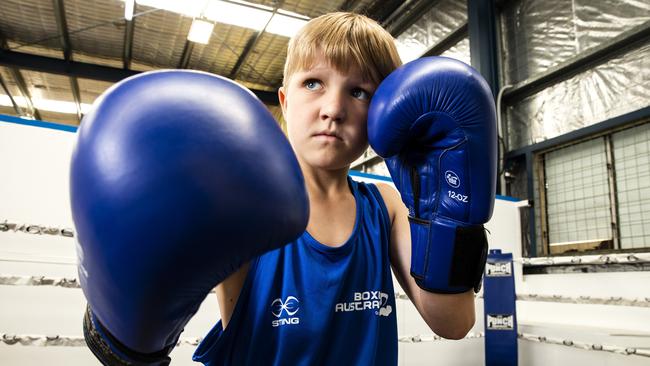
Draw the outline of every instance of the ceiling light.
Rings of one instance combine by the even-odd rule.
[[[200,18],[215,22],[233,25],[251,29],[261,31],[273,14],[273,9],[267,6],[236,0],[223,1],[219,0],[187,0],[183,1],[171,0],[137,0],[137,4],[165,10],[193,18]],[[267,27],[266,32],[290,37],[308,21],[309,17],[279,9]]]
[[[199,17],[206,4],[206,0],[187,0],[183,1],[171,0],[137,0],[137,4],[141,5],[161,9],[191,17]]]
[[[266,30],[267,32],[285,36],[290,38],[298,32],[307,22],[306,20],[297,19],[293,17],[286,16],[278,13],[274,15]]]
[[[204,44],[208,44],[211,37],[214,26],[214,23],[206,20],[197,18],[193,20],[187,39],[192,42]]]
[[[72,102],[37,98],[32,98],[33,103],[35,108],[39,110],[53,112],[68,114],[77,114],[76,103]],[[26,111],[29,111],[29,107],[25,98],[21,96],[17,96],[13,99],[19,107]],[[0,106],[13,107],[11,100],[7,95],[0,95]],[[81,110],[83,114],[87,113],[91,108],[91,104],[81,103]]]
[[[211,1],[206,8],[203,14],[206,18],[213,20],[220,23],[228,24],[251,29],[258,31],[262,30],[270,18],[272,14],[270,11],[248,6],[231,3],[223,1]]]
[[[135,2],[135,0],[126,0],[125,5],[125,19],[128,21],[132,21],[133,17]]]

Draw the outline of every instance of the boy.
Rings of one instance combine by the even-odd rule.
[[[88,304],[82,327],[88,348],[106,365],[166,365],[184,327],[215,285],[222,317],[197,349],[193,359],[211,365],[311,365],[315,364],[394,365],[397,361],[397,330],[391,270],[428,325],[441,337],[462,338],[474,323],[473,289],[478,292],[487,246],[483,225],[491,214],[496,182],[496,126],[493,100],[488,85],[476,71],[459,62],[444,58],[419,59],[401,67],[391,36],[374,22],[360,15],[336,12],[312,20],[290,43],[283,86],[279,92],[291,146],[265,107],[248,90],[227,79],[206,73],[183,70],[156,71],[128,78],[108,90],[84,118],[70,163],[71,207],[76,230],[79,280]],[[385,159],[399,194],[388,186],[357,183],[347,177],[349,166],[369,145]]]
[[[252,260],[216,287],[222,319],[207,336],[195,353],[194,360],[210,365],[233,365],[256,364],[293,365],[335,364],[346,365],[397,365],[397,328],[391,270],[432,331],[445,338],[461,339],[475,323],[473,291],[445,294],[425,291],[411,274],[411,231],[409,227],[409,213],[395,190],[388,186],[357,183],[347,178],[350,165],[368,146],[367,120],[370,101],[381,81],[401,64],[392,37],[375,22],[363,16],[349,13],[332,13],[313,19],[290,41],[282,86],[278,94],[287,124],[289,139],[304,175],[309,198],[310,212],[307,230],[294,242]]]

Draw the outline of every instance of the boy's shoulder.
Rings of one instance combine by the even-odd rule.
[[[401,198],[397,190],[392,186],[386,183],[378,182],[379,183],[374,183],[381,195],[390,217],[391,221],[392,222],[398,209],[402,203]]]

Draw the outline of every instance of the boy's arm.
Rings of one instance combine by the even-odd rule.
[[[408,212],[396,190],[385,184],[377,184],[389,212],[391,222],[390,257],[393,272],[400,285],[414,305],[424,320],[433,332],[442,337],[450,339],[459,339],[464,337],[474,324],[475,320],[474,297],[473,291],[457,294],[439,294],[426,291],[419,287],[410,273],[411,257],[411,238],[408,217]]]
[[[393,264],[419,310],[432,328],[457,337],[466,333],[473,322],[471,290],[479,291],[487,253],[487,239],[483,225],[491,217],[495,196],[496,174],[496,113],[490,88],[478,72],[460,61],[442,57],[430,57],[413,61],[397,69],[383,81],[374,94],[368,113],[368,135],[370,144],[379,155],[384,157],[394,183],[408,211],[397,203],[397,194],[387,194],[389,203],[394,207],[393,232]],[[454,321],[454,326],[441,326],[444,322]],[[459,333],[449,330],[460,327]]]
[[[168,70],[141,74],[117,84],[105,92],[85,117],[79,129],[70,167],[70,203],[76,231],[79,281],[88,302],[83,324],[84,337],[90,350],[104,365],[168,365],[171,360],[168,355],[173,350],[184,327],[212,289],[244,262],[295,239],[305,230],[308,221],[309,203],[300,168],[292,148],[268,110],[249,90],[223,77],[186,70]]]
[[[214,290],[217,296],[218,303],[221,316],[222,328],[225,330],[230,321],[236,305],[244,285],[249,269],[250,262],[248,262],[220,283]]]

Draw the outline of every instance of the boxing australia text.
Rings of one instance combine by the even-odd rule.
[[[365,291],[363,292],[355,292],[353,295],[353,301],[349,302],[340,302],[335,305],[335,312],[341,312],[362,311],[371,309],[375,310],[375,314],[381,316],[388,316],[392,311],[392,307],[387,304],[389,298],[388,294],[378,291]]]

